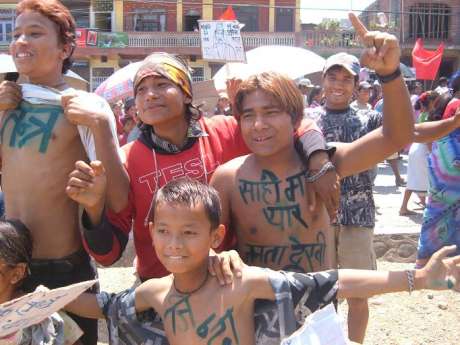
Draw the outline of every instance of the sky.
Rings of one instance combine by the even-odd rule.
[[[316,24],[321,22],[323,18],[332,18],[337,19],[346,18],[351,8],[356,12],[359,12],[375,1],[376,0],[301,0],[301,23],[314,23]],[[332,9],[341,9],[341,11],[332,11]]]

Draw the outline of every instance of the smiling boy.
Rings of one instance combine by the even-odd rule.
[[[225,229],[220,222],[220,202],[216,190],[200,182],[186,178],[180,178],[165,185],[155,195],[150,212],[149,230],[159,259],[172,274],[162,278],[154,278],[142,283],[139,287],[110,296],[104,293],[98,296],[99,306],[94,295],[84,294],[65,308],[86,317],[103,318],[105,313],[110,325],[111,344],[138,344],[142,343],[199,345],[203,344],[246,345],[258,344],[263,345],[279,344],[281,338],[289,335],[299,326],[294,319],[294,307],[310,313],[333,300],[336,294],[340,297],[371,296],[375,294],[427,288],[433,289],[460,288],[458,280],[460,256],[444,260],[445,256],[453,251],[454,247],[446,248],[438,252],[426,268],[414,271],[377,272],[358,270],[327,271],[310,274],[281,273],[255,267],[245,266],[242,271],[242,277],[226,287],[221,287],[216,278],[208,275],[208,263],[209,249],[218,247],[224,237]],[[255,299],[275,300],[285,308],[276,309],[281,315],[274,320],[254,320]],[[165,329],[160,330],[158,325],[151,322],[153,318],[141,313],[154,308]],[[280,294],[280,285],[293,287]]]
[[[33,290],[38,283],[53,288],[93,278],[96,272],[82,246],[79,227],[78,204],[68,198],[65,192],[68,176],[77,160],[99,159],[103,161],[109,173],[108,204],[117,209],[117,203],[127,197],[127,178],[117,152],[117,142],[113,115],[107,103],[99,97],[82,92],[77,93],[64,82],[63,75],[71,66],[71,58],[75,45],[75,23],[69,11],[58,0],[25,0],[18,3],[14,30],[10,50],[19,73],[31,83],[21,86],[13,82],[5,81],[0,84],[1,139],[2,175],[2,188],[5,195],[6,217],[20,219],[31,231],[34,241],[33,259],[30,265],[31,273],[26,288]],[[84,344],[97,344],[97,324],[92,320],[77,320],[85,333],[83,340]],[[30,90],[39,91],[51,99],[53,104],[38,100]]]
[[[320,173],[306,172],[297,153],[291,133],[295,130],[303,114],[302,97],[291,80],[273,72],[254,75],[240,85],[235,102],[243,138],[253,154],[233,160],[218,168],[210,183],[219,191],[223,206],[223,223],[231,226],[237,233],[239,253],[248,264],[279,269],[309,272],[333,267],[335,257],[335,242],[333,232],[329,226],[329,219],[322,204],[318,204],[314,211],[309,210],[303,199],[305,191],[302,182],[307,174],[309,180],[329,169],[326,164]],[[384,127],[359,140],[347,145],[339,145],[333,158],[338,174],[342,177],[361,171],[383,159],[393,148],[411,140],[412,134],[412,122],[409,98],[404,82],[399,75],[390,82],[386,83],[384,90],[386,96],[393,99],[385,113],[386,119]],[[396,72],[399,65],[399,48],[395,37],[385,34],[368,33],[356,17],[352,17],[354,25],[362,36],[375,35],[376,51],[385,51],[385,59],[380,60],[380,70]],[[354,80],[351,74],[340,84],[349,83],[348,92],[333,90],[336,99],[351,97],[354,87]]]

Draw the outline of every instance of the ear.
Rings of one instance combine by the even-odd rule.
[[[225,225],[221,224],[216,228],[217,229],[212,230],[211,239],[211,247],[212,249],[216,249],[220,246],[223,241],[225,237],[226,231]]]
[[[150,236],[152,240],[152,245],[153,243],[154,233],[154,229],[153,222],[149,221],[148,226]]]
[[[186,104],[190,104],[192,103],[192,99],[190,97],[186,96],[184,98],[184,103]]]
[[[65,43],[67,44],[63,44],[62,47],[61,57],[63,61],[71,56],[72,52],[74,48],[73,47],[70,43]]]
[[[23,280],[26,274],[27,268],[27,264],[25,263],[18,263],[10,272],[10,282],[12,285],[16,285],[18,283],[22,280]]]

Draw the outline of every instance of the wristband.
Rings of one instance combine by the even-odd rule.
[[[308,172],[306,176],[305,175],[306,182],[311,183],[316,181],[328,172],[334,170],[335,170],[335,166],[329,161],[327,162],[326,162],[316,174],[310,175]]]
[[[414,279],[415,271],[413,270],[406,270],[406,272],[408,283],[408,291],[410,295],[415,289]]]
[[[401,71],[399,67],[392,73],[384,76],[377,74],[376,75],[380,83],[388,83],[396,79],[401,75]]]

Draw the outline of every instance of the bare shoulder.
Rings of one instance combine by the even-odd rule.
[[[227,183],[233,179],[236,175],[239,169],[245,165],[250,159],[251,154],[239,157],[235,158],[219,166],[216,170],[213,175],[213,179],[214,183],[223,183],[223,182]]]
[[[149,308],[153,308],[156,310],[160,310],[162,306],[164,297],[168,292],[172,285],[172,279],[171,275],[162,278],[154,279],[150,279],[139,286],[135,289],[136,301],[136,311],[142,311]]]
[[[261,298],[262,299],[271,299],[275,296],[271,285],[269,281],[269,270],[264,268],[252,266],[244,266],[242,273],[242,277],[241,281],[242,289],[250,298],[255,299]]]

